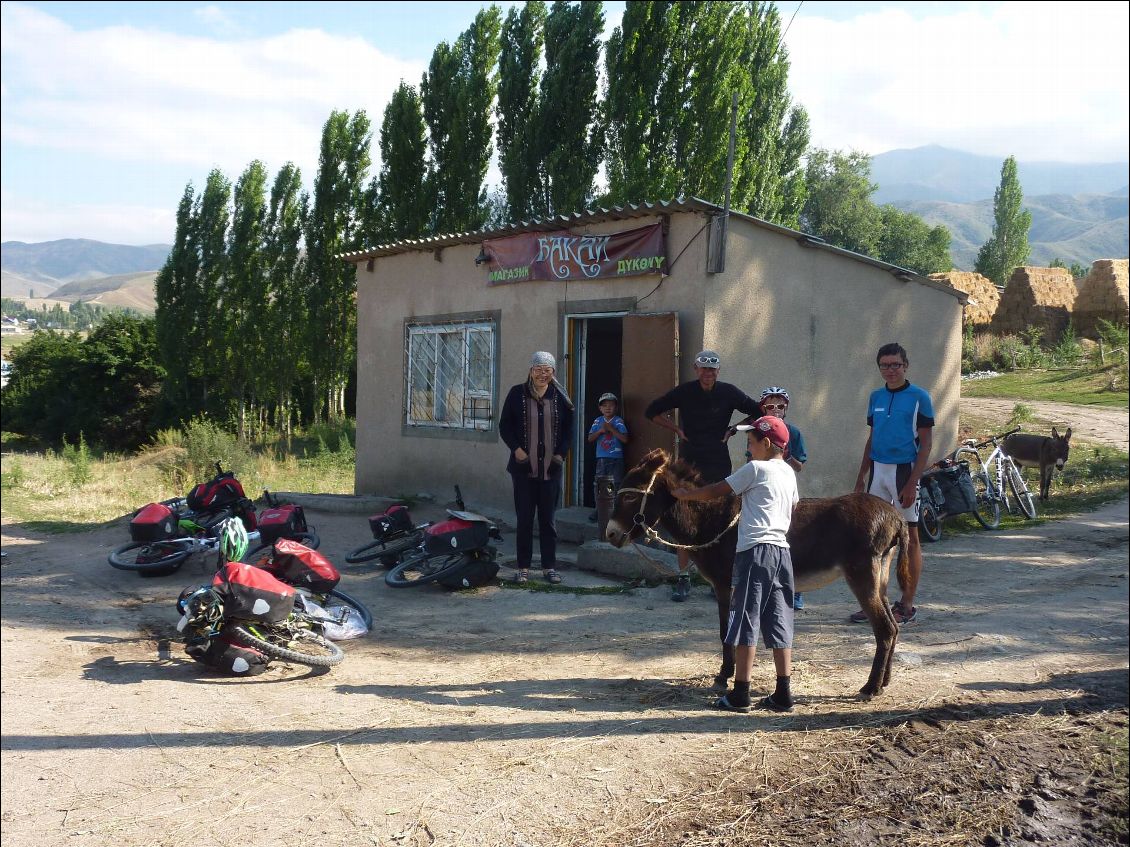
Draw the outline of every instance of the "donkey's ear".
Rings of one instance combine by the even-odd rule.
[[[1072,435],[1072,431],[1070,427],[1068,427],[1065,432],[1063,437],[1065,441],[1069,441]]]
[[[1058,434],[1057,430],[1055,426],[1053,426],[1052,429],[1051,433],[1051,437],[1058,440],[1060,436]]]
[[[662,466],[667,460],[667,453],[661,448],[655,448],[644,457],[642,463],[648,467],[653,469]]]

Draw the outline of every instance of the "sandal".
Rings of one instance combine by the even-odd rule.
[[[562,578],[556,569],[548,569],[544,571],[544,576],[547,582],[551,584],[559,584],[562,582]]]
[[[521,584],[527,583],[529,579],[529,568],[519,568],[516,573],[515,582]]]

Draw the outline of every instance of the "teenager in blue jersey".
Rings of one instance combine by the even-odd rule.
[[[903,624],[913,622],[917,612],[914,601],[923,565],[918,531],[918,486],[922,475],[929,464],[934,416],[931,398],[925,390],[909,382],[906,377],[909,364],[905,349],[899,343],[889,343],[879,349],[876,360],[885,385],[871,393],[868,406],[867,422],[870,429],[855,488],[856,492],[868,491],[900,508],[910,527],[908,556],[910,576],[907,584],[901,586],[903,596],[892,607],[897,622]],[[861,610],[851,616],[853,622],[867,621],[866,615]]]

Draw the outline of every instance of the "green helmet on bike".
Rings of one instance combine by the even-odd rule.
[[[241,560],[248,550],[249,542],[247,531],[241,519],[232,516],[221,523],[219,528],[220,550],[223,559],[228,562],[237,562]]]

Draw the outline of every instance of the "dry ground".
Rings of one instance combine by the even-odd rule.
[[[846,622],[854,606],[843,583],[805,595],[810,608],[798,616],[794,689],[801,701],[793,716],[712,712],[708,685],[717,663],[714,603],[700,586],[687,604],[672,604],[664,585],[611,594],[551,593],[500,586],[456,594],[432,588],[393,592],[371,566],[344,566],[343,589],[369,603],[377,623],[370,638],[346,643],[346,662],[323,675],[280,663],[254,679],[218,678],[187,659],[175,638],[175,597],[182,586],[207,580],[208,566],[194,558],[175,576],[147,580],[109,568],[106,553],[126,539],[125,524],[82,534],[35,536],[11,524],[3,528],[2,657],[2,839],[4,847],[131,847],[233,845],[616,845],[1125,844],[1128,643],[1127,564],[1128,503],[1124,500],[1091,514],[1017,531],[952,535],[928,548],[918,622],[902,629],[891,687],[869,704],[852,698],[866,677],[873,647],[869,629]],[[368,536],[364,516],[313,513],[326,553],[336,562]],[[771,686],[771,663],[758,661],[755,689]]]

